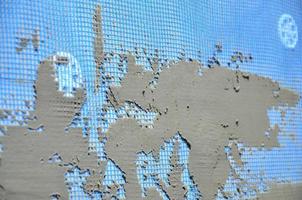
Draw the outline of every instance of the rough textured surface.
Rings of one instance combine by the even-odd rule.
[[[102,23],[101,10],[101,6],[99,5],[97,5],[95,9],[95,12],[93,18],[93,30],[95,35],[94,38],[94,58],[96,67],[95,88],[95,92],[98,91],[98,90],[100,86],[100,81],[101,73],[100,68],[102,63],[104,59],[103,44],[103,40]]]
[[[238,145],[237,144],[233,142],[231,146],[231,155],[232,155],[234,160],[238,166],[242,167],[243,165],[243,163],[241,159],[241,154],[238,148]]]
[[[139,184],[136,172],[136,152],[143,151],[149,152],[154,149],[158,149],[162,141],[160,136],[155,132],[149,129],[144,129],[140,128],[139,124],[133,119],[122,119],[113,125],[108,131],[108,139],[106,147],[106,152],[112,160],[114,160],[119,167],[125,172],[127,184],[125,185],[125,189],[127,193],[127,199],[137,199],[141,198],[141,188]]]
[[[178,143],[175,143],[174,145],[174,149],[173,153],[171,157],[171,163],[172,167],[169,177],[170,186],[165,188],[165,190],[170,198],[170,200],[177,200],[184,199],[184,195],[185,196],[187,191],[185,187],[183,187],[181,183],[182,167],[178,162],[178,153],[177,155],[178,147],[179,147]]]
[[[150,200],[161,199],[162,198],[158,192],[157,193],[156,189],[151,189],[147,191],[147,196],[145,198],[146,200]]]
[[[88,143],[82,138],[81,129],[70,129],[68,133],[63,131],[68,125],[74,116],[79,110],[84,97],[84,92],[78,90],[74,97],[63,97],[62,93],[57,91],[56,83],[53,76],[53,68],[50,62],[47,61],[39,66],[38,74],[38,78],[35,85],[37,94],[36,101],[36,108],[34,114],[38,120],[27,122],[33,131],[29,131],[26,127],[12,127],[8,128],[8,135],[3,137],[3,141],[5,148],[2,159],[2,165],[0,168],[0,185],[2,185],[5,191],[6,199],[10,200],[27,199],[35,200],[48,199],[52,193],[59,193],[62,199],[68,199],[68,195],[64,181],[64,174],[67,170],[66,167],[60,166],[70,162],[83,168],[97,168],[96,155],[87,156],[87,151]],[[61,157],[63,162],[58,163],[48,163],[48,158],[57,152]],[[35,128],[41,125],[46,129],[42,132],[34,132]]]
[[[281,184],[279,185],[275,185],[266,193],[259,195],[258,200],[301,200],[302,198],[302,185],[300,184]]]
[[[145,151],[158,150],[158,146],[163,144],[164,139],[169,138],[178,131],[187,139],[191,146],[189,165],[194,180],[198,185],[203,194],[204,199],[214,199],[218,186],[224,184],[229,172],[229,165],[225,156],[224,149],[230,139],[236,139],[251,146],[264,146],[269,147],[278,146],[277,134],[272,134],[270,138],[265,135],[265,131],[269,131],[270,126],[267,114],[267,109],[273,106],[285,105],[294,106],[299,98],[296,94],[288,90],[280,88],[278,84],[269,79],[220,67],[209,68],[204,71],[202,76],[196,75],[199,68],[197,63],[178,62],[161,72],[156,89],[150,89],[149,83],[154,75],[150,72],[143,72],[141,67],[135,65],[133,57],[129,57],[129,71],[122,83],[122,87],[111,88],[112,93],[117,100],[119,105],[128,100],[134,101],[143,108],[158,112],[159,116],[155,122],[153,129],[141,128],[131,120],[118,122],[109,129],[109,138],[106,147],[108,155],[125,171],[127,180],[135,181],[134,161],[137,153],[142,149],[141,144],[144,145]],[[130,190],[130,194],[135,192]]]
[[[35,51],[38,51],[40,46],[40,31],[37,27],[30,36],[17,37],[18,41],[18,44],[16,48],[16,52],[19,53],[25,50],[27,47],[30,41],[32,42],[32,45]]]
[[[165,139],[171,138],[178,130],[191,145],[189,165],[193,178],[203,193],[204,199],[213,199],[219,185],[224,183],[230,169],[224,153],[224,148],[228,143],[229,139],[235,139],[253,146],[259,146],[263,145],[270,147],[279,145],[277,141],[278,127],[269,127],[266,111],[269,107],[287,104],[292,107],[298,100],[298,96],[290,91],[279,88],[278,84],[268,79],[249,74],[247,79],[247,75],[240,72],[218,67],[205,70],[202,76],[197,76],[198,64],[180,62],[161,72],[156,89],[150,90],[149,83],[154,75],[150,72],[144,72],[133,63],[133,58],[129,57],[129,73],[122,83],[122,88],[111,88],[117,107],[127,100],[133,101],[147,110],[152,110],[159,114],[153,129],[141,127],[134,119],[123,119],[112,125],[108,132],[107,153],[119,166],[126,174],[127,183],[125,187],[128,199],[141,199],[141,190],[137,178],[135,165],[136,155],[139,151],[153,151],[156,155]],[[68,98],[58,91],[54,80],[52,62],[44,62],[39,66],[38,79],[35,85],[37,94],[35,115],[38,120],[28,121],[30,131],[25,127],[8,128],[9,135],[4,138],[5,151],[0,169],[0,183],[3,187],[3,193],[7,199],[49,199],[50,193],[59,193],[63,199],[68,199],[63,175],[66,169],[55,164],[48,164],[47,159],[56,152],[62,157],[63,162],[72,162],[82,168],[88,168],[96,173],[91,177],[86,186],[86,190],[96,189],[95,183],[102,171],[97,164],[95,155],[87,155],[87,144],[82,138],[80,130],[70,129],[68,133],[64,132],[73,117],[79,110],[84,97],[84,91],[78,90],[74,97]],[[185,191],[175,188],[182,188],[178,170],[172,170],[171,175],[171,187],[165,189],[172,199],[177,199],[179,195],[183,196]],[[44,132],[36,132],[38,127],[43,127]],[[272,133],[269,137],[265,136],[265,131]]]

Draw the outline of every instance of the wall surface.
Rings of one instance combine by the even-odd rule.
[[[302,48],[300,36],[302,25],[302,3],[298,0],[287,1],[275,0],[236,1],[228,0],[206,1],[189,0],[181,1],[170,0],[164,1],[119,0],[11,1],[4,0],[0,5],[0,200],[35,199],[64,199],[79,200],[114,199],[189,199],[217,200],[230,199],[302,199],[302,99]]]

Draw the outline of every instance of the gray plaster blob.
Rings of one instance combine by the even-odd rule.
[[[36,109],[33,115],[37,117],[37,121],[28,121],[28,127],[36,127],[42,124],[45,128],[43,132],[29,132],[27,127],[9,127],[7,136],[2,137],[5,150],[2,155],[2,165],[0,168],[0,184],[5,190],[5,198],[9,200],[19,200],[23,199],[40,200],[45,199],[49,200],[51,193],[59,193],[62,199],[68,199],[68,195],[63,174],[68,170],[61,164],[49,164],[47,161],[50,156],[57,152],[65,163],[72,162],[82,168],[97,169],[97,156],[92,154],[88,157],[88,146],[87,141],[82,138],[81,129],[71,128],[67,133],[64,131],[71,121],[73,117],[80,109],[85,96],[84,90],[77,90],[76,94],[72,97],[64,97],[62,92],[58,92],[56,83],[54,80],[54,69],[51,62],[47,61],[40,64],[38,71],[38,78],[35,84],[36,92]]]
[[[108,141],[106,145],[107,155],[116,162],[126,174],[126,191],[129,199],[138,199],[137,194],[138,190],[135,163],[136,153],[142,150],[146,152],[151,151],[158,155],[159,146],[167,139],[171,138],[178,130],[191,145],[189,160],[189,167],[195,181],[203,194],[203,199],[210,200],[215,198],[218,187],[224,184],[230,171],[230,167],[223,149],[228,145],[229,140],[235,139],[250,146],[278,147],[277,133],[268,138],[265,133],[270,127],[267,111],[270,107],[283,105],[294,106],[298,102],[299,96],[291,91],[280,87],[278,83],[266,78],[252,74],[235,71],[222,67],[215,67],[204,70],[202,76],[197,75],[200,65],[195,62],[179,62],[162,71],[155,89],[150,89],[150,82],[154,76],[153,72],[143,71],[141,66],[136,66],[133,56],[128,56],[128,62],[129,66],[127,76],[122,80],[121,87],[110,87],[111,93],[118,102],[117,106],[121,105],[126,101],[133,101],[145,109],[157,112],[159,114],[153,129],[142,128],[132,119],[122,119],[108,129]],[[239,91],[232,90],[235,85],[240,87]],[[274,95],[274,91],[278,91],[278,96]]]

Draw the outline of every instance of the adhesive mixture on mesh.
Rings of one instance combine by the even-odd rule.
[[[253,199],[257,198],[266,199],[287,198],[299,199],[301,185],[274,185],[283,178],[276,179],[276,174],[264,174],[271,170],[250,161],[248,157],[253,154],[258,158],[270,160],[274,163],[278,162],[278,153],[281,146],[278,137],[287,135],[286,125],[289,115],[296,112],[295,107],[300,99],[296,93],[281,86],[273,80],[240,70],[240,63],[250,63],[253,59],[252,54],[245,55],[239,51],[234,51],[226,65],[218,58],[223,48],[219,41],[215,46],[215,53],[209,58],[205,67],[201,64],[199,50],[197,58],[182,49],[174,59],[161,59],[157,48],[150,56],[145,48],[135,47],[128,52],[121,47],[120,53],[104,51],[104,45],[108,44],[108,35],[104,34],[107,40],[103,40],[101,5],[96,5],[92,13],[93,54],[90,59],[94,60],[93,84],[83,78],[79,63],[70,53],[58,51],[40,63],[34,87],[35,100],[34,111],[20,111],[1,110],[1,122],[16,122],[20,127],[0,127],[0,134],[4,136],[0,148],[1,157],[0,178],[0,199],[81,199],[85,200],[106,199],[162,199],[166,200],[181,199]],[[44,42],[39,28],[35,28],[26,36],[18,37],[15,52],[19,55],[31,50],[38,54]],[[297,26],[290,16],[279,21],[280,40],[289,48],[294,48],[297,42]],[[34,104],[30,101],[24,101],[25,106],[30,110]],[[291,132],[288,138],[295,140],[296,134]],[[272,186],[272,193],[259,194],[267,191]],[[289,147],[289,152],[297,150]],[[82,131],[76,127],[82,127]],[[296,172],[294,168],[290,170]]]
[[[107,104],[115,111],[126,103],[135,105],[146,112],[156,113],[152,127],[140,125],[131,115],[112,124],[106,133],[107,142],[105,147],[108,157],[116,162],[111,164],[113,169],[117,164],[126,178],[111,184],[125,185],[126,197],[130,199],[139,199],[143,196],[148,196],[148,190],[155,189],[163,199],[185,198],[190,199],[213,199],[217,195],[217,191],[223,187],[228,175],[232,170],[225,153],[225,147],[229,142],[234,140],[255,147],[278,147],[278,126],[270,127],[267,114],[267,109],[279,106],[294,106],[299,98],[295,93],[279,87],[278,83],[255,75],[216,66],[203,70],[202,76],[198,75],[200,64],[193,62],[179,62],[164,69],[159,73],[157,85],[152,87],[153,72],[143,71],[141,67],[135,64],[133,57],[129,56],[128,60],[129,70],[120,87],[110,87],[111,95],[115,102]],[[22,127],[9,129],[11,133],[4,141],[7,147],[1,168],[3,184],[9,196],[11,191],[15,198],[25,198],[24,194],[31,195],[50,194],[51,190],[60,191],[61,195],[67,195],[62,188],[63,177],[51,176],[50,172],[56,173],[65,171],[48,165],[55,162],[59,163],[66,159],[71,162],[72,155],[76,155],[78,161],[77,165],[88,167],[92,170],[93,163],[87,154],[84,141],[81,141],[79,133],[71,137],[70,133],[64,133],[66,126],[79,109],[84,98],[84,93],[80,90],[71,97],[65,97],[57,90],[51,63],[40,64],[38,78],[36,83],[37,97],[37,105],[34,119],[30,120],[27,129]],[[29,130],[34,130],[41,125],[46,130],[40,134],[27,136],[23,133],[30,134]],[[12,157],[21,164],[9,162]],[[45,179],[49,180],[46,189],[43,184]],[[240,153],[231,150],[235,157]],[[234,160],[240,165],[240,157]],[[38,188],[39,192],[29,193]],[[28,184],[30,179],[34,180],[32,184]],[[165,161],[167,154],[170,159]],[[61,139],[65,142],[55,142]],[[95,163],[95,168],[100,168]],[[110,169],[110,161],[107,165]]]

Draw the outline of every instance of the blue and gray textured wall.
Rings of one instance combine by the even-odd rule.
[[[105,0],[95,1],[4,1],[0,3],[0,157],[0,199],[71,199],[75,200],[118,199],[192,199],[302,199],[302,102],[302,47],[300,37],[302,22],[302,5],[300,1],[263,0],[249,1],[174,1]]]

